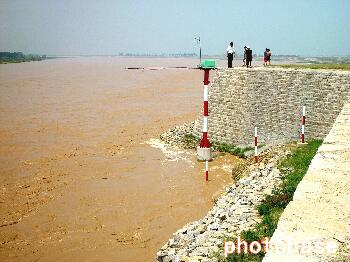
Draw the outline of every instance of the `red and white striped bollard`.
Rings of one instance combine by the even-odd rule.
[[[210,69],[204,69],[204,79],[203,84],[204,82],[203,97],[203,136],[199,146],[202,148],[209,148],[211,145],[208,139],[208,86],[210,82],[209,79],[209,75]],[[205,180],[208,181],[208,160],[206,160],[205,163]]]
[[[301,138],[301,143],[305,143],[305,106],[303,106],[302,109],[302,123]]]
[[[208,161],[205,161],[205,180],[208,181]]]
[[[254,154],[255,158],[255,162],[257,163],[259,162],[258,151],[258,140],[257,131],[257,127],[255,127],[254,130],[254,138],[255,136],[254,142],[255,150]]]
[[[210,147],[210,143],[208,139],[208,86],[210,82],[209,81],[209,69],[205,69],[204,72],[204,83],[203,108],[203,136],[200,145],[200,147],[204,148],[208,148]]]

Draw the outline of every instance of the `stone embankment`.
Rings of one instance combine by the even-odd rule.
[[[213,207],[204,218],[186,225],[175,233],[157,254],[157,260],[162,262],[195,261],[218,261],[215,253],[220,252],[219,246],[222,245],[225,237],[233,240],[238,236],[241,231],[251,228],[260,220],[256,207],[262,202],[265,194],[269,194],[274,187],[281,181],[282,175],[276,167],[277,161],[288,154],[288,148],[280,146],[265,151],[261,156],[261,161],[260,165],[250,165],[246,171],[247,175],[232,185],[227,187],[226,192],[217,201]]]
[[[243,147],[252,144],[254,127],[258,127],[259,141],[269,145],[280,144],[298,139],[300,134],[302,106],[306,106],[306,138],[324,138],[330,131],[345,102],[350,98],[350,73],[340,71],[262,68],[248,69],[218,69],[209,89],[209,140]],[[264,261],[349,261],[350,225],[350,200],[349,195],[350,175],[350,106],[346,105],[342,113],[314,159],[308,172],[296,191],[294,198],[285,211],[272,240],[277,241],[289,236],[299,239],[310,237],[316,237],[322,240],[331,238],[337,241],[341,247],[336,255],[331,257],[309,256],[288,256],[284,254],[270,253]],[[262,165],[248,167],[246,176],[227,189],[204,218],[188,224],[176,232],[157,254],[157,261],[216,261],[219,248],[225,238],[233,240],[243,230],[249,229],[260,220],[255,208],[262,202],[265,193],[269,193],[281,180],[281,174],[276,167],[277,160],[286,155],[288,151],[281,147],[267,149],[273,156]],[[195,122],[174,128],[162,136],[162,140],[176,146],[186,145],[182,138],[189,133],[201,138],[202,128],[202,117],[199,117]]]
[[[300,135],[302,106],[306,106],[306,138],[323,138],[327,135],[350,93],[350,72],[343,71],[271,68],[260,67],[251,69],[238,68],[230,69],[224,68],[218,69],[209,88],[209,130],[208,135],[211,140],[224,143],[233,144],[243,147],[250,145],[254,134],[254,127],[258,127],[259,139],[267,145],[283,143],[298,139]],[[193,132],[194,136],[201,137],[202,129],[202,115],[196,120]]]
[[[288,252],[276,249],[276,252],[271,252],[264,258],[263,262],[278,262],[282,261],[291,262],[305,261],[310,262],[327,261],[350,261],[350,103],[347,103],[344,107],[326,138],[313,159],[309,168],[303,179],[299,184],[294,194],[293,201],[290,202],[284,211],[278,223],[278,226],[271,239],[271,243],[277,245],[288,242],[296,244],[299,243],[305,245],[313,244],[312,248],[297,252],[292,251]],[[337,246],[336,253],[326,252],[325,243],[333,243]],[[313,246],[319,241],[322,241],[323,252],[321,252]]]
[[[194,124],[194,120],[193,122],[182,124],[184,125],[178,125],[164,133],[160,136],[160,139],[171,146],[183,148],[192,148],[193,146],[186,141],[184,140],[185,136],[193,133]]]

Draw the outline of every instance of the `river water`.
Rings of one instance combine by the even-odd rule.
[[[198,70],[176,69],[154,70],[125,70],[125,67],[152,66],[193,66],[198,62],[192,59],[172,58],[81,57],[49,60],[38,62],[0,65],[0,115],[1,119],[0,136],[0,178],[1,184],[0,215],[1,260],[35,261],[40,259],[46,261],[62,260],[109,261],[154,261],[156,252],[174,232],[185,224],[202,217],[213,206],[213,200],[231,180],[230,174],[232,166],[240,160],[223,154],[210,164],[210,182],[204,182],[204,164],[196,161],[194,150],[175,150],[159,142],[159,135],[173,126],[194,120],[200,114],[202,105],[202,72]]]

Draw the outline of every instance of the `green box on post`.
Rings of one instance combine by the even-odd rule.
[[[202,68],[206,68],[210,69],[212,68],[216,68],[216,64],[215,60],[204,60],[203,62],[202,60],[201,67]]]

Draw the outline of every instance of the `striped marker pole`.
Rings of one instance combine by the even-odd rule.
[[[255,151],[255,155],[254,153],[255,158],[255,162],[258,163],[259,159],[258,154],[258,142],[257,131],[257,127],[255,127],[254,132],[255,140],[254,138]]]
[[[305,143],[305,106],[303,106],[302,109],[302,126],[301,139],[301,143]]]
[[[208,139],[208,86],[210,82],[209,81],[209,73],[210,69],[204,69],[204,82],[203,109],[203,136],[199,146],[202,148],[209,148],[211,145]],[[208,160],[206,160],[205,165],[205,178],[207,182],[208,180]]]
[[[204,72],[204,102],[203,107],[204,105],[203,116],[203,136],[200,145],[200,147],[204,148],[208,148],[210,147],[210,143],[208,139],[208,96],[208,86],[210,82],[209,81],[209,69],[205,69]]]
[[[205,161],[205,180],[208,181],[208,161]]]

